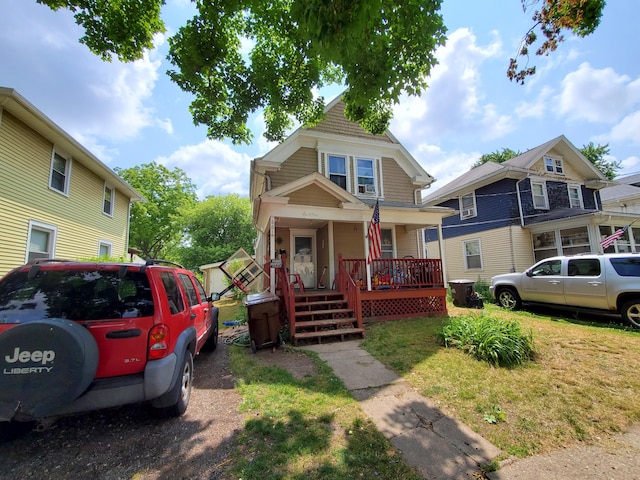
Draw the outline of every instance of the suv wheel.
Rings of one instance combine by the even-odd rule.
[[[508,310],[513,310],[517,309],[521,307],[521,300],[518,294],[514,289],[510,288],[502,288],[498,293],[497,298],[499,305],[504,308]]]
[[[193,356],[188,349],[184,355],[178,377],[173,387],[165,395],[174,399],[177,394],[177,400],[171,405],[164,407],[157,407],[156,412],[162,417],[168,418],[177,417],[183,414],[186,410],[189,402],[192,389],[193,379]]]
[[[80,396],[92,382],[96,373],[99,359],[98,347],[91,333],[83,325],[62,319],[43,319],[14,327],[0,335],[0,371],[5,373],[0,390],[0,411],[10,420],[14,415],[21,420],[42,418],[67,405]]]
[[[621,311],[622,316],[625,322],[626,322],[633,327],[640,328],[640,299],[636,300],[629,301],[623,304]]]

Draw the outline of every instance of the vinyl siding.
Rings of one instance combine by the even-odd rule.
[[[55,250],[56,257],[73,259],[97,257],[99,240],[111,241],[113,256],[126,254],[128,214],[128,199],[119,191],[115,192],[113,218],[102,214],[104,180],[95,175],[76,160],[72,160],[70,174],[69,196],[65,196],[49,188],[49,174],[53,145],[14,117],[4,110],[0,127],[0,219],[2,226],[0,233],[0,275],[25,262],[29,220],[35,220],[57,227],[57,234]]]
[[[303,147],[300,148],[286,160],[282,164],[281,168],[276,172],[269,173],[272,189],[286,184],[317,171],[318,167],[317,155],[315,149]]]
[[[414,195],[414,191],[416,187],[412,184],[411,180],[404,170],[398,165],[395,159],[382,157],[382,174],[384,190],[384,195],[385,201],[399,202],[409,204],[415,204]]]
[[[579,183],[584,182],[584,179],[570,163],[563,156],[552,149],[532,165],[530,169],[540,175],[551,179],[568,182],[577,182]],[[563,158],[564,175],[552,174],[545,171],[544,158],[547,156]]]
[[[334,238],[335,264],[337,265],[338,254],[342,254],[343,258],[362,258],[366,255],[364,249],[363,226],[359,223],[334,223]]]
[[[340,206],[340,202],[331,194],[316,185],[309,185],[305,187],[293,192],[288,195],[290,204],[291,204],[326,207],[338,208]]]
[[[424,255],[419,251],[416,230],[408,231],[402,226],[395,226],[396,238],[396,246],[397,258],[402,258],[406,256],[412,256],[416,258],[420,258]]]
[[[453,238],[446,240],[444,245],[446,260],[447,280],[466,279],[476,281],[480,279],[488,283],[492,276],[513,271],[522,271],[530,266],[533,262],[531,240],[529,231],[518,226],[512,226]],[[482,260],[482,269],[466,269],[463,245],[466,240],[480,240]],[[439,258],[435,255],[438,250],[437,242],[428,242],[429,258]]]

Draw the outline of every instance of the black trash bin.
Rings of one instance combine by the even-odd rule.
[[[280,322],[279,318],[280,306],[280,301],[278,296],[270,292],[263,292],[261,293],[247,295],[243,302],[247,309],[250,344],[253,353],[256,353],[257,349],[270,346],[274,349],[282,343],[282,338],[280,334]]]
[[[474,291],[475,282],[470,280],[462,279],[449,281],[449,285],[451,289],[453,304],[458,307],[483,308],[483,300]]]

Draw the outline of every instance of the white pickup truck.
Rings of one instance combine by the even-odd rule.
[[[507,309],[518,309],[525,303],[545,304],[580,310],[596,310],[620,314],[625,321],[633,327],[640,328],[640,254],[586,254],[574,256],[562,256],[547,258],[537,263],[522,273],[513,273],[494,276],[489,289],[499,305]]]

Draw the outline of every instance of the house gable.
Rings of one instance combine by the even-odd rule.
[[[339,185],[348,192],[366,201],[377,199],[416,206],[415,192],[430,185],[434,180],[395,138],[390,132],[378,135],[369,134],[356,123],[344,118],[344,104],[341,99],[336,99],[326,108],[326,118],[314,127],[297,129],[289,138],[262,157],[254,160],[252,166],[250,192],[251,198],[255,199],[271,188],[277,188],[315,171]]]

